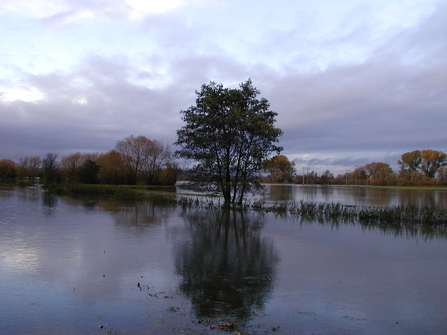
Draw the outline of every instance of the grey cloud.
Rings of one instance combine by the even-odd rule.
[[[361,166],[372,162],[366,157],[355,158],[351,156],[346,157],[341,157],[334,159],[326,158],[322,159],[318,158],[297,158],[293,159],[293,160],[297,166],[306,166],[310,167],[321,166],[337,166],[341,167],[354,166]]]
[[[151,89],[134,83],[128,79],[135,70],[126,60],[119,61],[94,57],[85,61],[77,71],[68,74],[58,73],[47,75],[29,75],[22,80],[46,93],[46,99],[35,102],[17,101],[3,104],[2,109],[3,120],[0,135],[1,143],[9,143],[3,147],[2,154],[17,159],[17,155],[24,155],[24,152],[36,150],[43,152],[52,151],[104,151],[112,148],[117,141],[131,134],[144,135],[171,143],[174,139],[174,130],[177,125],[172,125],[173,114],[180,124],[179,107],[171,97],[175,95],[179,96],[179,92],[171,91],[172,87],[165,89]],[[78,104],[75,100],[81,97],[86,100],[87,104]],[[171,129],[168,133],[166,130],[167,123]]]
[[[428,30],[433,35],[432,24],[428,24],[428,29],[424,23],[412,34],[400,34],[383,46],[377,56],[358,65],[334,66],[323,72],[301,74],[291,73],[275,84],[270,93],[273,97],[272,104],[279,110],[286,111],[279,119],[286,133],[285,140],[290,143],[295,140],[302,150],[354,149],[362,147],[366,149],[382,148],[387,150],[418,145],[440,147],[445,146],[445,140],[439,141],[443,137],[444,131],[443,123],[447,98],[444,93],[447,88],[447,66],[442,60],[447,49],[443,41],[442,53],[436,37],[429,45],[425,42],[418,46],[416,35],[426,35]],[[407,64],[406,57],[417,52],[424,57],[416,63]],[[435,25],[439,34],[444,35],[445,25]],[[399,42],[399,55],[395,49]],[[434,20],[441,14],[436,13]],[[445,15],[445,7],[441,9]]]
[[[117,141],[132,134],[143,135],[170,144],[175,141],[175,130],[181,127],[180,110],[188,108],[194,102],[195,96],[194,92],[204,83],[208,83],[212,71],[220,78],[220,73],[227,72],[226,76],[233,79],[238,75],[230,76],[229,72],[238,73],[239,66],[226,59],[218,59],[221,69],[217,70],[212,58],[207,57],[187,58],[169,64],[169,70],[172,74],[170,81],[166,84],[151,88],[135,80],[157,78],[158,72],[140,71],[125,54],[109,57],[89,56],[71,72],[58,72],[38,75],[22,72],[23,85],[33,87],[46,94],[46,99],[35,102],[16,101],[2,104],[3,121],[0,127],[0,142],[9,144],[2,147],[1,156],[16,159],[24,155],[37,154],[43,155],[47,152],[54,152],[65,155],[79,150],[93,152],[111,150]]]
[[[362,156],[362,154],[356,153],[356,156],[344,156],[341,154],[336,158],[300,157],[293,159],[298,174],[302,173],[304,167],[310,171],[314,171],[319,174],[321,174],[327,170],[331,171],[334,175],[345,173],[347,171],[353,171],[355,168],[360,167],[373,162],[381,162],[389,164],[395,172],[399,170],[397,162],[400,158],[401,154],[397,154],[367,153],[367,156]]]
[[[47,99],[33,103],[0,101],[2,120],[0,131],[1,148],[0,155],[15,159],[25,154],[53,152],[100,151],[111,149],[117,141],[131,134],[143,135],[170,143],[175,142],[175,132],[182,124],[179,112],[194,103],[195,92],[203,84],[212,80],[234,86],[250,77],[270,103],[273,110],[278,112],[278,126],[286,132],[280,141],[286,155],[295,156],[305,153],[318,160],[310,162],[316,166],[342,166],[363,165],[373,161],[394,162],[395,157],[387,156],[388,152],[399,154],[410,150],[427,148],[446,151],[447,64],[444,56],[447,52],[447,27],[444,19],[447,15],[447,6],[443,2],[431,16],[412,28],[389,36],[385,42],[372,41],[373,34],[368,26],[351,25],[341,34],[325,41],[309,41],[298,29],[274,32],[262,47],[247,46],[243,49],[259,55],[249,62],[237,61],[217,44],[223,32],[211,27],[191,26],[179,16],[155,15],[149,16],[135,32],[154,39],[154,50],[146,54],[140,68],[130,56],[122,54],[107,57],[96,55],[85,57],[73,70],[43,75],[21,73],[24,86],[33,86],[46,93]],[[371,47],[354,62],[329,62],[325,69],[301,66],[320,51],[327,52],[327,45],[343,50],[370,43]],[[262,53],[276,57],[277,62],[272,64],[263,61]],[[323,154],[340,155],[340,160],[324,159]],[[311,46],[311,53],[301,52],[307,46]],[[75,103],[80,98],[86,99],[87,104]],[[356,156],[348,156],[346,152],[355,152]]]

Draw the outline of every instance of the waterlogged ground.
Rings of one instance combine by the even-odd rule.
[[[447,240],[445,236],[425,232],[396,230],[384,227],[302,221],[298,219],[251,212],[241,213],[154,207],[149,204],[128,204],[68,199],[45,195],[37,188],[18,189],[2,187],[0,194],[0,334],[218,334],[224,332],[246,334],[445,334],[447,329]]]

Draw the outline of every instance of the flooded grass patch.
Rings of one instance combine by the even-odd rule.
[[[447,209],[429,206],[402,205],[386,207],[360,206],[344,205],[340,203],[321,203],[307,202],[302,200],[299,202],[279,202],[272,204],[267,204],[262,201],[254,202],[251,207],[256,210],[281,214],[288,214],[301,217],[315,219],[350,221],[358,220],[360,222],[380,224],[409,224],[432,225],[443,225],[447,224]]]
[[[431,206],[418,206],[410,204],[384,207],[374,206],[362,206],[346,205],[339,203],[321,203],[305,201],[280,201],[273,203],[268,203],[262,199],[252,201],[248,201],[241,205],[231,207],[235,210],[252,210],[280,215],[290,215],[310,219],[350,222],[357,221],[363,224],[398,225],[403,226],[413,225],[430,226],[447,225],[447,209]],[[148,201],[155,205],[164,206],[178,206],[184,210],[191,209],[220,210],[225,207],[221,198],[217,197],[195,196],[181,195],[181,197],[171,194],[155,192],[139,187],[133,188],[125,186],[70,184],[52,185],[46,190],[54,194],[76,197],[94,197],[100,199],[105,199],[125,201]]]
[[[51,193],[56,195],[78,197],[95,197],[101,199],[105,199],[125,201],[145,200],[146,196],[144,193],[124,187],[117,186],[103,185],[70,184],[59,184],[57,185],[53,185],[49,187],[46,187],[46,190]]]

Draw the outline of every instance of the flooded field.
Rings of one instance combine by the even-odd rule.
[[[241,213],[192,209],[184,211],[175,207],[155,207],[148,203],[130,204],[54,197],[44,193],[38,188],[2,187],[0,193],[0,334],[217,334],[223,332],[249,334],[445,334],[447,329],[447,235],[395,230],[379,226],[366,227],[355,223],[317,222],[254,212]],[[346,189],[307,188],[279,185],[269,187],[268,200],[296,200],[341,202],[347,204],[363,203],[388,206],[400,202],[420,201],[445,206],[445,194],[441,192],[402,195],[395,190],[374,191]]]
[[[311,185],[294,185],[275,184],[267,186],[265,198],[271,201],[276,201],[280,200],[287,201],[298,201],[303,200],[313,202],[335,203],[339,202],[345,205],[370,206],[387,206],[406,205],[410,204],[422,206],[435,206],[443,208],[447,208],[447,191],[414,190],[410,189],[397,189],[379,188],[359,186]]]

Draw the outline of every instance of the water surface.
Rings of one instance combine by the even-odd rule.
[[[242,213],[154,207],[148,203],[133,204],[79,200],[49,196],[37,188],[18,189],[2,188],[0,194],[0,334],[212,334],[229,325],[238,326],[227,330],[250,334],[445,334],[447,329],[447,245],[445,235],[365,226],[330,222],[316,222],[251,212]]]
[[[345,205],[370,206],[388,206],[405,205],[409,204],[421,206],[435,206],[445,208],[447,207],[447,191],[441,191],[406,189],[393,189],[369,187],[362,186],[326,185],[266,184],[266,190],[265,199],[269,201],[298,201],[302,200],[310,202],[341,203]]]

